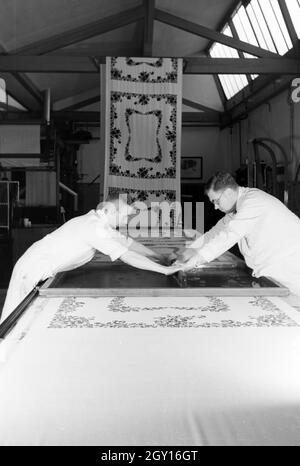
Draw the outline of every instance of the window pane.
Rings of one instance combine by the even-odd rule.
[[[15,107],[16,109],[26,111],[26,108],[23,106],[17,101],[12,97],[9,94],[8,97],[8,105],[12,107]]]
[[[6,95],[6,84],[4,80],[5,79],[0,78],[0,103],[6,103],[7,100]]]
[[[275,15],[271,4],[270,0],[259,0],[259,4],[268,24],[269,29],[278,51],[282,55],[284,54],[289,50],[286,44]]]
[[[227,99],[229,99],[234,95],[234,91],[229,87],[226,79],[227,78],[222,75],[219,75],[219,78],[224,92]],[[217,46],[220,44],[214,44],[211,48],[209,53],[211,57],[215,58],[220,57],[220,53],[219,55],[217,51]]]
[[[230,99],[234,94],[233,90],[229,88],[228,83],[227,85],[227,81],[225,77],[226,76],[220,75],[219,74],[219,78],[225,94],[227,99]]]
[[[268,50],[276,53],[277,51],[274,43],[271,36],[267,25],[263,14],[259,5],[258,0],[252,0],[251,5],[261,32],[263,34],[265,42],[266,42]]]
[[[245,58],[257,58],[257,57],[247,53],[244,53]],[[256,74],[252,74],[251,77],[253,80],[260,75]]]
[[[294,46],[293,45],[287,29],[287,27],[277,0],[270,0],[271,5],[275,16],[279,27],[284,38],[287,48],[290,49]]]
[[[292,20],[296,31],[299,39],[300,37],[300,0],[287,0],[286,3],[289,10],[290,14]]]
[[[245,74],[232,74],[228,75],[223,74],[218,76],[222,86],[227,99],[229,99],[235,95],[245,87],[248,85],[248,80]],[[237,49],[218,43],[215,43],[211,48],[209,53],[211,57],[216,58],[239,58],[239,53]],[[224,34],[230,37],[234,37],[233,36],[231,29],[229,25],[226,25],[222,32]],[[257,46],[257,42],[255,36],[252,29],[252,42],[253,40]],[[251,35],[248,31],[247,39],[245,36],[245,41],[248,41],[248,37],[251,37]],[[249,20],[248,21],[249,27],[251,27]]]
[[[233,22],[235,26],[240,40],[244,41],[253,45],[259,46],[258,45],[258,43],[254,33],[250,22],[249,21],[245,8],[241,6],[237,13],[233,18]]]
[[[262,32],[261,28],[254,11],[251,2],[247,7],[246,9],[253,28],[255,32],[260,47],[268,50],[269,48]]]

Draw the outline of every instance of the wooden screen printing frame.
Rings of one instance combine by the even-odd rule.
[[[225,267],[211,265],[203,268],[186,273],[181,271],[171,276],[167,276],[131,267],[121,262],[96,262],[92,261],[84,266],[68,272],[59,273],[54,277],[49,279],[40,287],[39,294],[46,297],[83,296],[87,297],[138,296],[177,296],[181,297],[214,296],[285,296],[289,295],[289,290],[272,280],[263,277],[258,279],[251,276],[251,271],[245,267],[241,267],[241,263]],[[214,284],[219,281],[220,287]]]

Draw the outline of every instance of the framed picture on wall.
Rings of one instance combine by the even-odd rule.
[[[203,175],[203,158],[199,156],[195,156],[191,157],[182,157],[181,160],[181,179],[183,180],[194,179],[202,179]]]

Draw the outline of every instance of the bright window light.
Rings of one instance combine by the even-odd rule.
[[[259,0],[259,4],[263,15],[267,24],[279,54],[283,55],[290,49],[287,45],[283,34],[273,8],[271,0]]]
[[[233,18],[233,22],[235,26],[240,40],[251,44],[257,46],[259,45],[256,38],[252,27],[245,9],[242,5],[237,13]]]
[[[243,88],[248,85],[248,81],[245,75],[219,75],[220,80],[225,94],[228,99],[229,99],[238,93]],[[210,50],[210,55],[214,58],[240,58],[237,50],[227,46],[219,43],[215,43]],[[228,27],[224,29],[223,33],[229,36],[232,36],[231,30]]]
[[[7,100],[6,89],[6,84],[4,79],[0,78],[0,103],[2,103],[6,104]]]
[[[297,34],[299,39],[300,39],[300,0],[286,0],[286,2],[291,18],[295,28]]]
[[[252,0],[250,4],[249,4],[247,8],[247,12],[252,11],[256,19],[256,22],[252,22],[257,38],[263,36],[263,42],[258,43],[262,48],[266,48],[271,51],[275,53],[277,52],[274,42],[272,38],[264,16],[260,7],[258,0]]]
[[[280,7],[279,0],[251,0],[246,7],[242,4],[232,18],[232,22],[239,40],[243,41],[271,52],[283,55],[287,53],[293,46],[289,32]],[[227,99],[231,98],[247,85],[249,77],[244,74],[238,75],[218,75]],[[236,58],[243,56],[246,58],[258,58],[250,53],[240,52],[233,48],[217,43],[210,48],[210,56],[218,58]],[[300,0],[285,0],[287,6],[296,31],[300,39]],[[227,36],[233,37],[232,31],[228,23],[222,31]],[[259,76],[251,73],[250,78],[254,80]]]
[[[284,38],[286,45],[288,49],[291,49],[293,46],[287,27],[281,11],[280,7],[278,3],[278,0],[269,0],[270,2],[275,16],[279,27]]]
[[[245,58],[250,58],[254,59],[252,58],[257,58],[257,57],[247,53],[244,53]],[[257,78],[259,75],[255,74],[252,74],[251,77],[253,80]]]
[[[26,111],[26,108],[23,106],[17,101],[12,97],[9,94],[8,97],[8,105],[12,107],[14,107],[19,110]]]

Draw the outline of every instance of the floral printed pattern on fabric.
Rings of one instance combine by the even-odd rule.
[[[147,58],[143,59],[134,59],[130,57],[118,57],[120,58],[113,57],[111,60],[111,79],[116,80],[120,80],[130,82],[164,83],[176,83],[178,74],[178,60],[174,58],[168,60],[168,67],[163,67],[164,58],[152,59]],[[132,69],[129,67],[139,67],[142,66],[146,66],[147,70],[142,70],[136,75],[132,74]]]
[[[173,191],[172,199],[180,200],[181,103],[182,59],[156,58],[108,57],[106,67],[107,71],[106,90],[106,148],[105,195],[111,192],[135,192],[135,198],[139,199],[138,190],[143,192],[142,199],[149,205],[152,200],[157,201],[157,193],[162,201],[171,199],[169,193]]]
[[[152,297],[146,298],[135,297],[93,298],[83,298],[71,297],[63,300],[48,327],[49,328],[164,328],[172,327],[181,328],[224,328],[247,327],[289,327],[300,326],[300,314],[294,309],[285,303],[280,298],[252,297],[209,297],[187,298]]]

